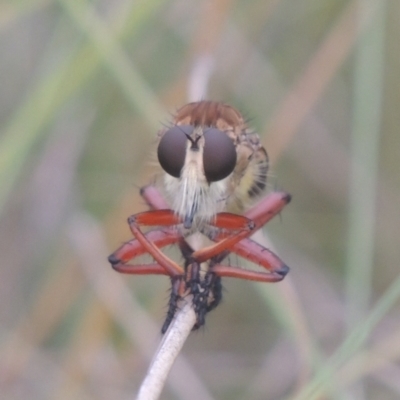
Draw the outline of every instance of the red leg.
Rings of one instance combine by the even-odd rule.
[[[248,280],[264,282],[268,282],[272,283],[281,281],[285,276],[278,273],[270,273],[260,272],[248,270],[238,267],[229,266],[218,264],[211,267],[210,270],[220,277],[230,277]]]
[[[261,228],[275,216],[280,213],[285,206],[289,203],[291,199],[290,195],[284,192],[274,192],[269,195],[263,199],[257,204],[245,213],[245,217],[254,222],[254,227],[252,231],[252,234]],[[221,233],[214,238],[209,238],[213,240],[219,241],[231,234],[222,231]],[[229,215],[225,219],[231,216],[237,217],[237,214],[223,213]],[[224,226],[219,226],[222,228]]]
[[[263,199],[253,207],[246,212],[245,215],[248,218],[254,221],[256,225],[255,230],[257,230],[264,226],[270,220],[275,216],[280,213],[283,208],[291,201],[291,195],[287,193],[283,192],[273,192]]]
[[[192,255],[197,261],[202,262],[218,254],[225,250],[229,250],[245,258],[250,261],[260,265],[272,272],[275,272],[282,276],[286,275],[289,269],[274,253],[257,243],[247,238],[260,228],[281,211],[286,204],[291,200],[290,195],[283,192],[274,192],[268,196],[247,212],[245,216],[255,222],[255,229],[248,231],[243,231],[234,235],[223,232],[213,239],[220,242],[196,252]],[[235,214],[225,213],[224,220],[237,218]]]
[[[134,223],[138,225],[151,226],[171,226],[180,224],[181,222],[179,218],[172,210],[168,209],[163,209],[161,210],[154,210],[142,212],[131,216],[128,219],[128,224]]]
[[[148,253],[151,254],[157,263],[164,268],[171,277],[184,274],[184,269],[178,264],[161,252],[161,250],[141,232],[139,225],[155,225],[158,219],[158,225],[165,223],[167,223],[168,218],[176,218],[176,217],[171,210],[157,210],[142,213],[129,217],[128,222],[132,233]]]
[[[135,265],[118,263],[116,264],[112,264],[113,269],[120,273],[129,274],[144,275],[148,274],[169,275],[168,271],[159,264],[148,264],[138,265],[140,264]]]
[[[121,263],[125,264],[132,259],[146,253],[146,250],[137,239],[132,239],[125,243],[110,256],[109,260],[112,264]],[[175,243],[179,241],[181,237],[176,230],[169,229],[158,230],[154,230],[146,233],[145,235],[148,240],[154,243],[157,247],[161,248]]]
[[[193,259],[200,263],[204,262],[210,259],[227,250],[232,251],[232,247],[237,243],[251,235],[253,232],[249,227],[247,230],[243,230],[239,232],[235,233],[212,245],[201,249],[196,251],[192,255]],[[231,215],[234,216],[234,214]]]
[[[273,273],[277,273],[284,276],[288,273],[289,269],[287,265],[276,255],[270,250],[257,243],[250,239],[245,239],[240,242],[236,244],[232,250],[234,253],[248,260],[265,268]]]
[[[254,229],[255,225],[253,221],[245,216],[230,213],[226,212],[221,212],[216,215],[214,221],[211,222],[210,225],[227,230],[233,230],[231,231],[240,230],[250,230]]]
[[[199,262],[203,262],[226,250],[231,250],[235,252],[234,246],[250,236],[272,218],[281,211],[284,206],[290,201],[290,197],[285,193],[276,192],[267,197],[254,207],[246,214],[246,218],[253,217],[247,220],[247,225],[243,217],[236,214],[226,213],[220,213],[216,215],[216,220],[212,225],[229,230],[233,226],[237,229],[242,229],[241,231],[231,234],[224,232],[217,236],[215,244],[197,251],[192,255],[195,260]],[[247,249],[251,254],[251,248]]]
[[[109,257],[109,261],[116,270],[120,272],[135,274],[162,274],[164,269],[166,275],[175,276],[182,275],[184,272],[183,268],[162,253],[160,247],[180,241],[180,235],[172,229],[168,229],[151,231],[144,235],[139,228],[140,225],[162,225],[167,226],[174,225],[179,221],[175,215],[171,210],[157,210],[155,211],[150,211],[137,214],[128,218],[128,222],[132,232],[136,239],[128,242],[123,245]],[[152,255],[160,267],[155,267],[155,264],[143,265],[138,266],[132,265],[125,265],[129,260],[147,252]]]

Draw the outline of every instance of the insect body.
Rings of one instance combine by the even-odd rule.
[[[126,243],[110,256],[109,260],[115,270],[123,273],[138,274],[162,274],[170,276],[172,284],[169,308],[162,332],[166,331],[183,297],[191,295],[197,318],[196,328],[203,325],[206,313],[217,306],[221,298],[221,277],[226,276],[266,282],[278,282],[284,278],[289,269],[275,254],[248,238],[279,212],[290,200],[290,195],[282,192],[272,193],[241,215],[251,202],[265,191],[268,167],[267,153],[260,143],[258,136],[249,129],[240,113],[232,107],[218,102],[203,101],[188,104],[178,110],[171,125],[159,132],[158,160],[165,173],[163,180],[163,195],[153,186],[144,187],[140,192],[152,210],[131,216],[128,223],[135,238]],[[239,267],[224,265],[223,261],[231,251],[263,267],[267,271],[251,271]],[[184,259],[183,267],[162,253],[160,248],[173,243],[178,244]],[[202,234],[215,243],[195,251],[185,238],[193,233]],[[143,253],[150,253],[155,260],[153,264],[132,265],[127,262]],[[159,227],[143,235],[140,227],[146,225]]]

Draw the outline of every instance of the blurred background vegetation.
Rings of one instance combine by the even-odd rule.
[[[400,399],[400,281],[398,276],[400,253],[400,138],[399,134],[400,2],[380,0],[253,0],[249,1],[197,0],[4,0],[0,2],[0,257],[0,399],[131,399],[138,388],[159,341],[168,298],[169,282],[166,277],[118,275],[106,261],[108,255],[131,236],[125,218],[146,208],[137,188],[152,181],[153,171],[149,163],[157,131],[183,103],[203,97],[228,102],[241,110],[259,133],[272,161],[270,189],[281,188],[293,194],[293,202],[268,227],[268,236],[277,252],[292,269],[283,283],[271,285],[224,279],[224,302],[207,317],[206,327],[190,336],[164,390],[163,399],[381,399]]]

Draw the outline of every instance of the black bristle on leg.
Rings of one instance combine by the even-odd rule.
[[[197,286],[198,288],[196,295],[193,295],[193,303],[194,307],[197,317],[197,321],[193,329],[194,330],[199,328],[205,324],[205,318],[206,314],[218,306],[222,298],[222,289],[221,278],[212,272],[208,271],[205,276],[203,280],[199,281]]]
[[[213,280],[211,286],[212,299],[209,303],[207,308],[207,312],[209,312],[218,306],[222,299],[222,284],[221,277],[218,276],[211,272],[208,273],[211,275]]]
[[[186,272],[187,277],[186,286],[189,292],[193,297],[193,305],[197,320],[193,328],[193,331],[197,329],[205,323],[205,317],[207,305],[208,293],[205,285],[205,281],[202,280],[200,274],[200,264],[196,262],[193,262],[187,265]]]
[[[222,299],[222,282],[221,277],[217,275],[209,270],[207,274],[209,281],[209,285],[212,297],[210,302],[208,304],[207,312],[211,311],[218,306]],[[229,253],[228,252],[224,252],[210,260],[209,266],[211,269],[213,265],[220,263],[224,260]]]
[[[179,290],[182,279],[181,277],[177,278],[171,278],[172,288],[171,286],[171,291],[166,318],[162,327],[161,332],[163,334],[166,332],[174,317],[178,308],[178,304],[181,299],[181,297],[179,293]]]

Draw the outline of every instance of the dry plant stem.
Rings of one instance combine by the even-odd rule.
[[[172,322],[168,330],[165,334],[161,343],[155,355],[144,380],[141,386],[136,400],[155,400],[159,398],[170,370],[175,360],[180,352],[196,321],[196,316],[192,304],[191,295],[184,302],[181,308]]]

